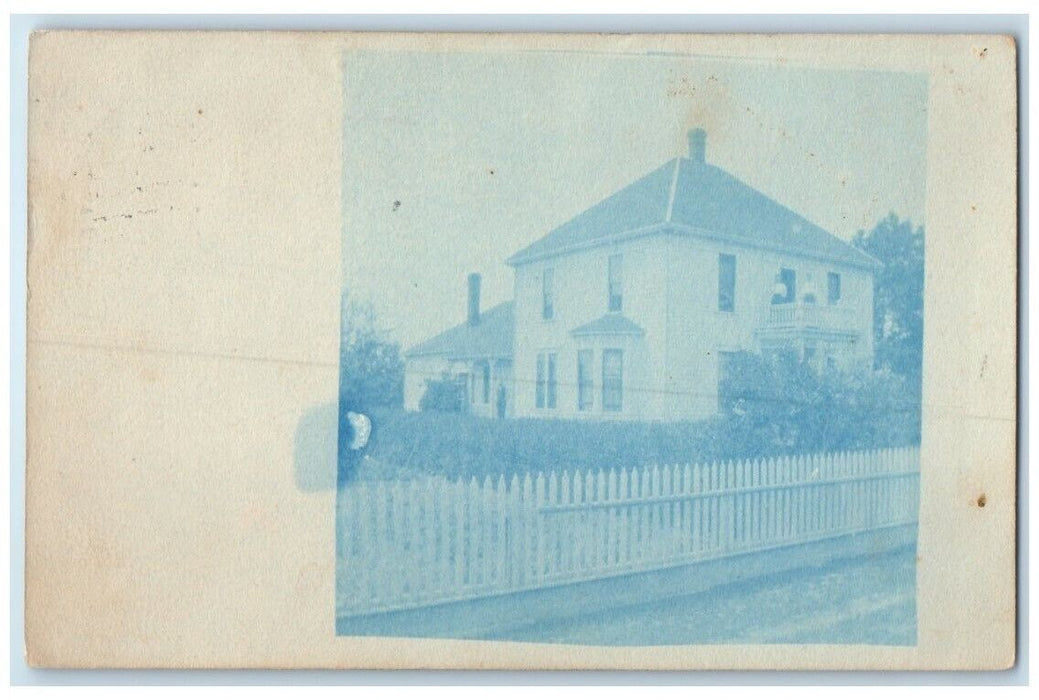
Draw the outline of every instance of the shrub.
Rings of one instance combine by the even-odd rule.
[[[466,413],[436,409],[410,413],[387,407],[372,412],[373,431],[361,468],[360,478],[396,478],[425,475],[478,477],[567,470],[621,469],[653,464],[680,464],[803,453],[891,447],[919,443],[920,409],[900,378],[887,372],[817,372],[790,358],[773,362],[749,353],[736,357],[724,390],[732,393],[729,413],[719,418],[695,422],[660,423],[519,418],[503,420],[476,417]],[[456,401],[460,399],[456,384],[450,383]],[[432,384],[427,396],[443,391]]]
[[[454,413],[461,413],[463,406],[463,391],[458,382],[446,377],[441,379],[427,381],[425,391],[419,402],[419,410],[424,411],[430,411]]]
[[[745,436],[752,451],[765,454],[858,449],[919,443],[920,405],[918,397],[906,381],[887,370],[872,371],[864,367],[847,370],[830,369],[821,372],[789,355],[778,355],[767,358],[750,353],[738,353],[733,359],[721,391],[728,396],[729,409],[725,422],[732,441],[739,435]]]

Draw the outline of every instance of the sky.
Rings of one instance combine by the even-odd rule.
[[[687,150],[687,130],[699,126],[707,131],[706,159],[846,241],[890,213],[924,226],[926,182],[927,84],[924,74],[806,69],[754,61],[654,55],[577,54],[570,52],[474,53],[365,52],[349,54],[343,65],[343,285],[348,298],[373,306],[380,328],[406,349],[464,320],[466,311],[466,275],[474,271],[483,275],[482,308],[512,299],[513,272],[504,262],[509,256],[627,184]]]

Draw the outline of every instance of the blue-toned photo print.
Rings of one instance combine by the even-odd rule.
[[[428,52],[356,51],[343,61],[343,269],[336,530],[336,633],[340,635],[464,639],[617,646],[700,644],[825,644],[916,645],[916,552],[921,424],[927,81],[923,74],[810,68],[785,61],[721,59],[713,56],[519,51]]]

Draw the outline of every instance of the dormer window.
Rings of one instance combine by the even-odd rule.
[[[608,260],[608,310],[611,312],[622,312],[623,304],[622,263],[622,254],[616,254],[610,256]]]

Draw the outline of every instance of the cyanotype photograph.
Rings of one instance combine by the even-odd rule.
[[[919,507],[928,97],[926,73],[802,68],[772,61],[691,55],[542,52],[423,52],[351,52],[343,63],[343,270],[336,533],[336,630],[339,635],[468,639],[615,646],[714,644],[853,644],[913,646],[917,643],[916,550]]]
[[[86,31],[36,31],[27,45],[26,140],[24,651],[30,668],[882,671],[1006,669],[1016,661],[1017,46],[1004,35],[642,34]]]

